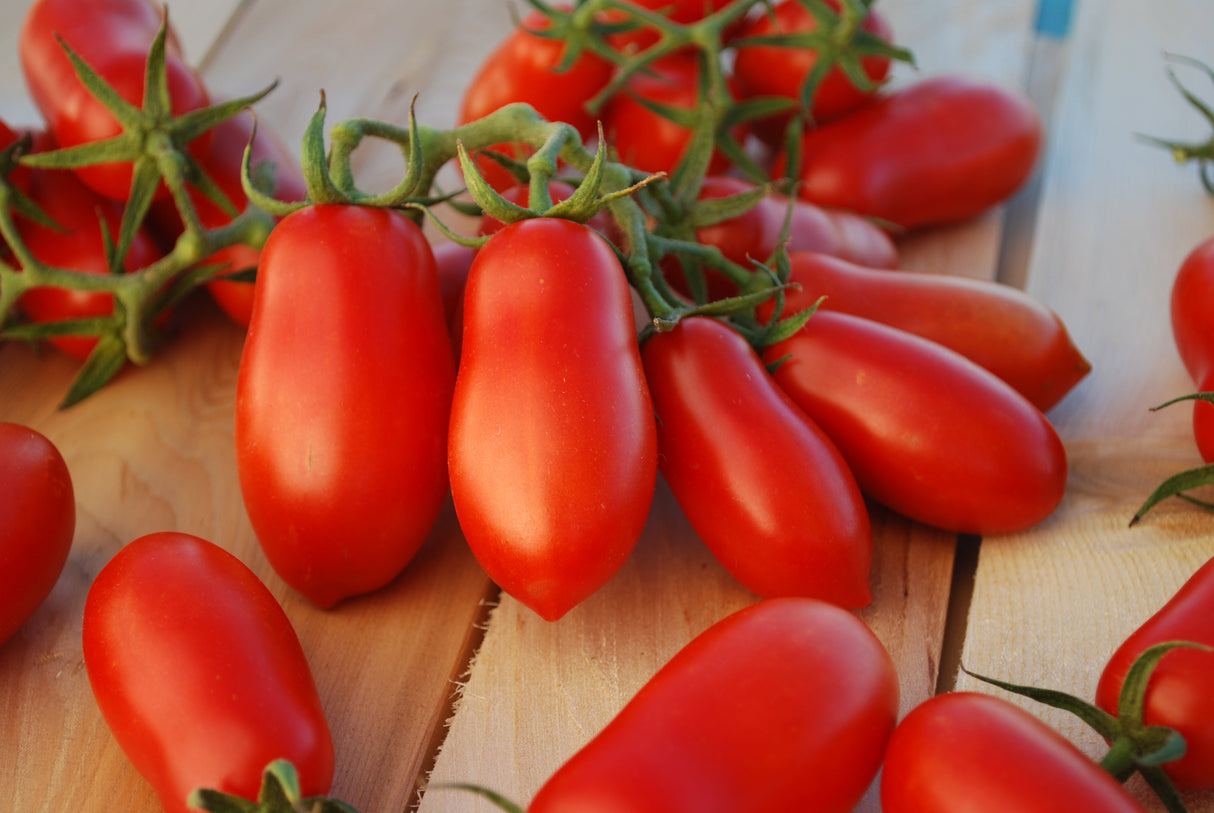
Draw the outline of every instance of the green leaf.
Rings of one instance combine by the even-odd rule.
[[[114,377],[123,367],[127,359],[125,344],[121,338],[113,334],[106,334],[99,337],[98,343],[85,362],[70,385],[67,393],[59,405],[59,409],[65,409],[78,403],[98,391]]]
[[[266,767],[256,802],[210,789],[202,788],[194,790],[187,799],[187,806],[212,813],[359,813],[354,808],[344,802],[326,797],[312,797],[302,798],[297,771],[291,763],[285,760],[276,760]]]
[[[1180,472],[1167,478],[1149,495],[1131,519],[1130,526],[1137,524],[1150,509],[1166,498],[1174,496],[1183,496],[1183,492],[1207,485],[1214,484],[1214,464],[1208,464]],[[1192,503],[1203,506],[1208,505],[1197,500],[1189,499]]]

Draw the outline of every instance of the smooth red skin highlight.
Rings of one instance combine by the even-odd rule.
[[[282,579],[322,608],[385,586],[411,561],[434,525],[447,497],[446,436],[455,369],[433,255],[419,226],[392,210],[325,204],[297,210],[280,221],[264,246],[253,312],[237,379],[235,425],[237,467],[247,514],[267,557]]]
[[[209,541],[183,533],[153,533],[128,543],[104,566],[89,589],[83,617],[83,654],[89,682],[102,717],[130,762],[154,788],[166,813],[186,813],[186,797],[200,786],[256,800],[265,766],[277,759],[287,759],[297,768],[304,797],[328,793],[335,765],[332,738],[307,660],[289,619],[264,584],[235,556]]]
[[[528,806],[529,813],[780,813],[811,810],[826,813],[850,812],[873,780],[897,717],[899,688],[893,664],[882,644],[856,616],[832,605],[803,597],[761,601],[721,620],[691,641],[651,678],[608,725],[552,775]]]
[[[532,218],[504,228],[479,250],[465,287],[462,351],[451,416],[449,466],[454,506],[468,545],[488,575],[505,591],[549,621],[558,619],[605,584],[629,557],[645,526],[657,477],[656,428],[636,341],[630,292],[622,267],[606,241],[590,228],[569,221]]]
[[[650,336],[641,351],[658,421],[659,467],[692,527],[726,569],[745,586],[762,597],[807,596],[850,608],[866,607],[872,600],[869,578],[872,554],[872,532],[864,500],[847,465],[829,438],[776,385],[749,344],[735,330],[718,321],[697,317],[682,320],[673,330]]]
[[[1053,427],[1038,409],[996,376],[941,345],[880,323],[838,312],[819,311],[794,336],[766,349],[762,356],[767,364],[788,357],[775,371],[776,381],[838,447],[865,495],[910,518],[941,529],[982,535],[1018,532],[1038,524],[1052,513],[1064,496],[1067,474],[1066,450]]]
[[[1036,813],[1143,813],[1143,808],[1099,765],[1030,713],[994,696],[971,692],[954,692],[932,697],[910,711],[895,730],[886,751],[881,780],[881,808],[887,813],[1022,813],[1027,810]]]

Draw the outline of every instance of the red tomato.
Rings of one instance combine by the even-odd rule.
[[[222,190],[239,212],[248,202],[241,183],[241,172],[244,153],[252,137],[251,166],[255,169],[262,161],[275,166],[273,195],[280,200],[295,201],[306,199],[307,189],[299,164],[276,136],[262,123],[258,124],[255,139],[253,113],[245,111],[213,128],[210,147],[201,165],[203,170]],[[251,317],[254,283],[216,279],[206,283],[207,290],[222,310],[237,324],[247,326]],[[236,245],[215,253],[203,262],[225,265],[224,274],[257,267],[261,251],[246,245]],[[162,240],[175,241],[183,229],[174,201],[167,199],[155,203],[150,215]],[[201,224],[208,230],[221,227],[231,222],[231,217],[204,195],[191,188],[190,195]]]
[[[306,658],[292,625],[271,593],[238,558],[208,541],[183,533],[155,533],[136,539],[120,549],[95,578],[86,598],[82,630],[84,659],[91,688],[105,722],[131,763],[153,787],[167,813],[186,813],[186,798],[195,788],[204,787],[256,800],[264,768],[278,758],[294,764],[306,796],[328,793],[334,769],[334,750],[331,735]]]
[[[845,116],[808,131],[802,139],[799,194],[814,203],[879,218],[908,229],[969,219],[1004,201],[1022,186],[1035,167],[1042,139],[1041,119],[1026,97],[988,82],[955,76],[935,76],[885,94]],[[785,173],[783,156],[778,156],[773,172],[778,175]]]
[[[647,72],[640,72],[629,78],[624,87],[612,95],[603,109],[604,132],[610,144],[617,152],[621,162],[646,172],[671,172],[683,157],[692,138],[692,130],[674,122],[646,107],[641,101],[690,110],[699,104],[699,54],[695,52],[677,52],[653,62]],[[709,174],[721,174],[732,164],[724,153],[715,149],[708,170]]]
[[[645,525],[656,481],[656,430],[634,330],[631,294],[622,267],[608,243],[591,228],[568,221],[544,218],[520,221],[495,234],[477,254],[465,288],[463,348],[452,408],[449,459],[452,495],[459,522],[471,549],[489,576],[504,590],[547,620],[556,620],[603,585],[627,560]]]
[[[771,45],[740,45],[735,49],[734,73],[742,99],[775,96],[800,101],[803,86],[818,60],[819,53],[811,48],[794,48]],[[821,123],[851,111],[868,100],[874,91],[858,89],[836,65],[824,77],[812,98],[809,116],[814,123]],[[805,34],[818,30],[818,20],[799,0],[781,0],[770,12],[752,16],[738,33],[738,39],[788,34]],[[788,114],[755,123],[754,131],[769,144],[778,144],[789,119]],[[884,81],[889,71],[889,58],[871,54],[862,58],[860,63],[866,76],[877,85]],[[871,9],[863,20],[860,28],[888,42],[893,38],[891,26],[879,11]],[[836,12],[840,7],[840,0],[827,0]]]
[[[1193,422],[1194,434],[1199,452],[1206,463],[1214,463],[1214,404],[1203,401],[1194,402]],[[1199,384],[1199,391],[1206,392],[1214,392],[1214,369]]]
[[[1036,300],[1014,287],[951,275],[872,269],[823,254],[799,252],[790,255],[790,281],[801,286],[786,292],[786,312],[803,311],[824,296],[821,307],[871,319],[928,338],[955,351],[999,376],[1043,411],[1052,407],[1090,371],[1091,365],[1076,348],[1060,318]],[[760,318],[766,318],[775,305],[770,301],[759,307]]]
[[[984,813],[1078,813],[1143,813],[1143,809],[1116,780],[1063,737],[1023,709],[989,694],[955,692],[932,697],[912,710],[898,726],[888,744],[881,779],[881,809],[887,813],[957,813],[980,810]]]
[[[252,527],[279,576],[319,606],[329,608],[344,598],[381,588],[406,566],[429,534],[447,497],[446,431],[455,370],[433,255],[420,228],[395,211],[327,204],[297,210],[280,221],[264,246],[254,307],[238,375],[235,422],[236,455],[242,493]]]
[[[573,813],[577,811],[627,811],[631,813],[783,813],[812,810],[818,813],[850,812],[872,782],[896,720],[899,688],[892,660],[878,639],[855,615],[823,602],[799,597],[766,600],[730,615],[695,638],[669,661],[600,733],[555,772],[532,801],[528,813]]]
[[[57,34],[128,103],[142,107],[147,54],[164,18],[160,6],[148,0],[36,0],[28,10],[19,37],[20,60],[29,92],[57,143],[64,148],[114,137],[123,130],[111,113],[83,86],[57,38]],[[175,36],[170,32],[166,46],[167,81],[174,114],[178,115],[208,106],[210,100],[200,77],[185,61]],[[130,164],[105,163],[74,170],[89,187],[108,198],[125,201],[129,193],[132,174]],[[205,154],[209,139],[205,134],[190,145],[191,153],[200,158]],[[167,189],[162,185],[158,193],[165,196]]]
[[[790,228],[785,246],[786,251],[816,251],[838,256],[875,268],[893,267],[898,260],[897,248],[889,235],[867,219],[846,212],[828,210],[805,201],[771,193],[740,216],[697,229],[696,238],[699,243],[718,247],[727,259],[748,268],[752,267],[752,261],[769,262],[780,243],[785,220],[791,214]],[[700,200],[718,199],[749,192],[755,187],[750,182],[730,176],[715,175],[704,178],[699,196]],[[738,294],[737,286],[722,274],[711,269],[704,269],[710,299],[718,299]],[[682,270],[672,256],[663,263],[663,272],[676,290],[688,293]]]
[[[1046,518],[1059,503],[1065,490],[1067,469],[1065,448],[1045,416],[1022,396],[991,373],[937,343],[870,320],[837,312],[819,311],[792,337],[766,349],[763,357],[767,364],[788,356],[775,372],[777,382],[839,448],[865,494],[909,518],[946,530],[987,535],[1025,530]]]
[[[1179,789],[1214,789],[1214,669],[1214,653],[1188,648],[1180,648],[1169,652],[1159,661],[1150,678],[1145,699],[1144,720],[1146,725],[1158,725],[1177,730],[1187,743],[1184,757],[1161,765]],[[1214,560],[1210,560],[1197,570],[1171,599],[1127,638],[1116,650],[1102,672],[1096,691],[1096,704],[1116,717],[1121,689],[1131,666],[1146,649],[1156,644],[1172,641],[1185,641],[1214,646],[1214,633],[1209,622],[1214,610]]]
[[[808,596],[855,609],[872,601],[869,579],[873,540],[866,506],[852,474],[830,439],[776,386],[754,350],[739,333],[717,320],[698,317],[683,320],[671,331],[652,335],[643,345],[642,356],[657,418],[660,469],[690,523],[723,566],[749,589],[764,597]]]
[[[117,235],[122,216],[121,204],[96,195],[74,173],[52,169],[35,169],[28,175],[28,194],[41,209],[66,231],[62,232],[25,220],[17,221],[20,235],[36,259],[44,264],[86,274],[110,274],[102,223],[112,238]],[[37,287],[27,291],[19,298],[19,307],[35,323],[108,315],[113,312],[113,295],[106,292],[53,287]],[[154,240],[141,228],[132,243],[125,260],[126,271],[136,271],[160,259],[162,255]],[[90,336],[56,336],[48,341],[63,353],[82,360],[87,358],[97,344],[97,338]]]
[[[67,465],[55,445],[39,432],[20,424],[0,422],[0,480],[4,485],[4,497],[0,502],[0,645],[10,639],[44,601],[58,580],[68,556],[75,532],[76,509],[73,485]]]
[[[483,62],[465,90],[458,116],[460,125],[476,120],[510,103],[520,102],[529,104],[547,120],[568,123],[576,128],[584,140],[592,138],[597,132],[596,118],[585,109],[585,102],[606,86],[613,73],[613,64],[594,54],[585,51],[569,68],[558,72],[564,56],[564,44],[561,40],[544,38],[530,32],[550,27],[550,21],[541,12],[533,11],[524,18],[520,26],[513,30]],[[495,189],[504,189],[517,182],[510,174],[490,159],[481,158],[476,165]],[[495,151],[511,154],[521,160],[530,152],[523,144],[494,146]]]
[[[1184,365],[1200,391],[1214,392],[1214,319],[1210,318],[1214,311],[1214,237],[1199,244],[1186,256],[1174,279],[1171,295],[1171,322],[1175,342]],[[1214,405],[1197,400],[1193,412],[1194,431],[1199,451],[1206,462],[1214,462]]]
[[[469,271],[477,253],[475,249],[452,242],[442,242],[431,245],[434,254],[445,316],[454,357],[457,363],[461,354],[463,321],[462,317],[464,289]]]

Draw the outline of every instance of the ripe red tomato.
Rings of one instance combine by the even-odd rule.
[[[27,191],[31,199],[65,231],[55,230],[24,219],[18,220],[18,231],[35,258],[43,264],[87,274],[110,274],[102,225],[112,237],[117,235],[122,215],[122,205],[92,192],[75,173],[54,169],[34,169],[29,173]],[[27,291],[19,298],[19,307],[33,321],[38,323],[107,315],[113,313],[113,295],[106,292],[53,287],[37,287]],[[125,270],[133,271],[151,264],[162,257],[158,246],[145,230],[139,229],[125,259]],[[97,344],[97,338],[90,336],[56,336],[47,340],[61,352],[82,360],[87,358]],[[43,148],[49,149],[45,136],[38,139]]]
[[[253,113],[245,111],[213,128],[210,147],[201,163],[202,169],[221,189],[238,211],[245,209],[248,201],[241,184],[241,170],[244,153],[252,137],[251,166],[255,169],[259,163],[266,162],[275,166],[273,195],[279,200],[294,201],[306,199],[307,189],[300,166],[286,147],[262,122],[258,124],[255,139]],[[231,320],[246,327],[251,317],[254,283],[214,278],[206,284],[207,291]],[[257,267],[261,251],[246,245],[235,245],[215,253],[203,262],[224,265],[224,274]],[[170,198],[154,203],[150,217],[161,241],[175,241],[183,228],[175,205]],[[221,227],[231,222],[231,216],[204,195],[191,188],[190,195],[201,224],[208,230]]]
[[[548,28],[551,22],[541,12],[533,11],[489,54],[467,86],[461,102],[458,118],[460,125],[476,120],[510,103],[520,102],[529,104],[548,121],[568,123],[577,129],[584,140],[592,138],[597,132],[596,118],[585,109],[585,102],[607,85],[614,70],[610,61],[586,51],[568,68],[558,72],[564,56],[564,43],[560,40],[541,37],[531,32]],[[490,159],[479,158],[477,167],[495,189],[502,190],[516,183],[512,175]],[[503,144],[492,148],[522,161],[529,152],[524,144]]]
[[[61,38],[127,102],[142,107],[147,54],[163,20],[161,7],[147,0],[37,0],[29,8],[19,36],[20,59],[28,90],[58,144],[63,148],[111,138],[123,130],[106,107],[90,94],[81,81],[55,35]],[[185,60],[175,37],[170,31],[166,45],[167,81],[174,115],[206,107],[210,100],[202,80]],[[132,172],[129,164],[105,163],[74,170],[91,189],[113,200],[125,200],[129,192]],[[199,158],[205,154],[210,137],[203,135],[190,144],[191,154]],[[168,194],[162,184],[159,194]]]
[[[794,48],[771,45],[742,45],[741,41],[750,37],[811,33],[819,28],[817,18],[798,0],[782,0],[768,13],[753,15],[737,35],[739,44],[735,51],[734,72],[742,99],[775,96],[800,102],[803,85],[818,61],[819,53],[811,48]],[[812,122],[818,124],[840,116],[865,103],[874,91],[857,88],[844,72],[835,65],[817,87],[808,112]],[[770,144],[778,144],[789,118],[789,113],[754,123],[753,131]],[[889,72],[889,57],[869,54],[859,61],[865,74],[875,84],[883,83]],[[860,28],[888,42],[893,41],[892,29],[885,17],[874,8],[864,18]],[[840,0],[827,0],[836,12],[840,9]]]
[[[1184,737],[1186,744],[1185,756],[1161,765],[1179,789],[1214,789],[1214,723],[1214,653],[1190,648],[1179,648],[1166,653],[1151,673],[1145,700],[1144,723],[1174,729]],[[1131,666],[1146,649],[1156,644],[1172,641],[1187,641],[1214,647],[1214,633],[1209,622],[1214,610],[1214,560],[1210,560],[1198,569],[1168,602],[1131,634],[1116,650],[1103,670],[1096,691],[1096,704],[1116,717],[1121,689]]]
[[[928,338],[955,351],[996,374],[1044,412],[1056,404],[1090,371],[1091,365],[1075,346],[1060,318],[1041,303],[1014,287],[962,277],[934,273],[872,269],[819,253],[796,252],[790,255],[790,281],[801,286],[786,292],[786,312],[803,311],[824,296],[821,307],[871,319]],[[760,318],[766,318],[775,305],[770,301],[759,307]]]
[[[1055,430],[1039,410],[996,376],[939,344],[870,320],[837,312],[819,311],[792,337],[766,349],[762,358],[768,363],[788,357],[775,371],[776,381],[839,448],[865,494],[905,516],[945,530],[986,535],[1021,531],[1045,519],[1063,498],[1067,473],[1066,452]]]
[[[696,241],[717,247],[727,259],[744,267],[752,268],[752,261],[769,262],[781,241],[785,219],[792,216],[785,246],[786,251],[817,251],[842,257],[876,268],[893,267],[897,261],[897,248],[889,235],[867,219],[846,212],[828,210],[800,199],[791,199],[778,193],[770,193],[749,210],[736,217],[696,229]],[[746,193],[755,189],[753,184],[740,178],[724,175],[711,175],[704,178],[698,198],[702,200],[713,200]],[[727,277],[711,268],[704,268],[709,300],[738,295],[737,286]],[[662,261],[663,274],[675,290],[689,294],[683,270],[674,256]]]
[[[621,162],[646,172],[671,172],[683,157],[692,139],[692,130],[665,117],[647,107],[640,101],[688,110],[696,108],[699,103],[700,55],[696,52],[676,52],[653,62],[647,71],[634,74],[622,88],[613,94],[603,109],[604,132],[610,144],[617,152]],[[720,174],[730,168],[732,162],[719,150],[714,150],[708,170],[708,174]],[[740,127],[734,135],[741,140],[742,132]]]
[[[1200,391],[1207,392],[1214,391],[1214,319],[1210,318],[1214,311],[1214,238],[1209,238],[1193,248],[1183,261],[1174,279],[1171,295],[1171,321],[1175,343],[1185,367]],[[1214,462],[1214,405],[1196,400],[1193,409],[1194,432],[1199,451],[1206,462]]]
[[[134,767],[154,788],[167,813],[185,813],[187,796],[196,788],[203,787],[256,800],[264,768],[273,760],[286,759],[296,767],[306,796],[328,793],[334,769],[334,746],[309,666],[293,627],[272,594],[238,558],[211,542],[183,533],[154,533],[134,540],[119,550],[98,574],[87,594],[82,631],[84,660],[93,694],[106,724]]]
[[[746,587],[763,597],[806,596],[853,608],[865,606],[872,600],[869,578],[872,551],[872,534],[866,507],[850,470],[829,438],[774,383],[757,354],[739,333],[721,322],[703,316],[683,320],[671,331],[651,335],[642,347],[642,356],[657,418],[660,470],[691,524],[722,565]]]
[[[41,433],[20,424],[0,422],[0,480],[4,485],[4,498],[0,500],[0,599],[0,646],[10,639],[44,601],[58,580],[69,554],[75,531],[76,509],[73,485],[68,467],[56,446]]]
[[[445,316],[454,357],[457,363],[461,354],[463,321],[462,317],[464,289],[469,272],[476,255],[476,249],[464,246],[454,242],[444,241],[432,244],[432,250],[434,254]]]
[[[957,813],[980,810],[984,813],[1075,813],[1080,810],[1107,813],[1143,813],[1143,809],[1116,780],[1063,737],[1023,709],[991,695],[969,692],[955,692],[936,696],[913,708],[898,726],[888,744],[881,777],[881,807],[887,813]]]
[[[600,588],[627,560],[645,525],[656,481],[656,429],[635,335],[631,295],[622,267],[608,243],[591,228],[569,221],[545,218],[520,221],[495,234],[478,252],[465,287],[463,345],[451,416],[449,462],[453,503],[468,544],[485,571],[501,588],[546,619],[555,620]]]
[[[589,810],[640,813],[783,813],[795,811],[850,812],[873,780],[897,716],[899,688],[892,660],[878,639],[854,614],[814,599],[784,598],[766,600],[730,615],[695,638],[669,661],[599,734],[554,773],[529,805],[529,813],[569,813]]]
[[[252,526],[270,562],[284,580],[322,608],[383,586],[405,568],[428,535],[447,497],[446,432],[455,368],[433,255],[420,228],[396,211],[326,204],[298,210],[280,220],[263,249],[253,313],[238,374],[235,421],[236,454],[242,494]]]
[[[610,239],[618,232],[608,210],[602,209],[586,223]],[[516,183],[498,192],[508,201],[522,207],[529,207],[529,197],[530,191],[528,186]],[[554,180],[549,182],[549,193],[553,205],[565,200],[575,193],[575,188],[570,184],[562,181]],[[499,231],[507,224],[489,215],[484,215],[481,220],[478,232],[482,235],[490,235]]]
[[[802,140],[799,194],[814,203],[879,218],[908,229],[969,219],[1004,201],[1022,186],[1035,167],[1042,139],[1041,118],[1025,96],[991,83],[957,76],[933,76],[885,94],[849,114],[806,132]],[[772,172],[780,176],[785,172],[783,155],[778,157]]]

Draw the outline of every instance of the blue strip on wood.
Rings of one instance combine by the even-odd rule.
[[[1074,0],[1039,0],[1037,14],[1036,29],[1040,34],[1061,39],[1067,36],[1071,23]]]

